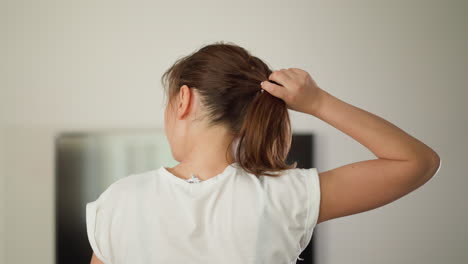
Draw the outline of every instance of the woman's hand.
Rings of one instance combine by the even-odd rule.
[[[284,101],[289,109],[314,115],[319,109],[323,91],[315,82],[309,74],[309,73],[301,69],[295,68],[290,68],[286,69],[281,69],[277,71],[274,71],[270,74],[269,79],[281,85],[277,85],[269,81],[264,81],[260,84],[262,88],[272,95],[281,99]]]

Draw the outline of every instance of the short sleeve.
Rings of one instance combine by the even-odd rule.
[[[311,239],[313,232],[318,220],[320,205],[320,184],[318,172],[316,168],[311,168],[307,169],[300,169],[301,174],[304,178],[306,188],[307,200],[307,216],[305,222],[305,227],[304,234],[300,242],[303,249],[308,245]]]
[[[115,189],[115,183],[107,188],[95,201],[86,204],[86,223],[88,240],[93,251],[97,258],[106,264],[110,263],[111,256],[110,252],[111,246],[110,240],[111,220],[111,211],[114,198],[110,197],[112,193],[114,193],[113,189]]]
[[[87,234],[90,245],[94,253],[98,259],[105,263],[109,263],[106,257],[104,257],[102,252],[101,251],[101,247],[102,241],[101,239],[97,237],[97,233],[96,229],[97,223],[98,207],[98,200],[86,204],[86,218]]]

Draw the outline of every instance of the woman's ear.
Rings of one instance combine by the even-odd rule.
[[[177,113],[177,117],[181,119],[185,118],[190,112],[191,105],[193,102],[193,98],[192,93],[193,89],[191,89],[186,85],[182,85],[179,91],[178,100],[176,105],[177,107],[176,111]]]

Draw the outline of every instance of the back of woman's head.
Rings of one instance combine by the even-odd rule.
[[[161,77],[161,81],[168,97],[169,103],[176,97],[181,86],[185,85],[198,91],[206,110],[210,125],[224,125],[237,137],[238,143],[235,156],[238,164],[248,172],[257,175],[277,176],[277,173],[270,174],[265,171],[278,172],[287,169],[295,168],[297,164],[287,165],[286,160],[291,144],[292,137],[289,114],[285,102],[265,91],[261,91],[260,81],[266,81],[272,72],[266,64],[243,48],[230,42],[225,44],[221,41],[203,47],[189,55],[178,59]],[[232,141],[227,151],[231,150]]]

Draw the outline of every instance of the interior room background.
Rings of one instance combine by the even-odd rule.
[[[318,264],[350,263],[429,263],[468,263],[468,216],[466,193],[468,179],[465,170],[468,128],[467,112],[467,1],[380,0],[338,1],[190,1],[181,2],[157,1],[56,1],[8,0],[0,2],[0,202],[0,263],[16,264],[23,263],[54,264],[54,135],[61,132],[163,127],[163,91],[159,80],[162,73],[179,57],[188,54],[205,44],[220,40],[231,41],[244,47],[276,69],[294,67],[306,69],[320,86],[338,98],[385,118],[433,148],[441,157],[442,165],[438,174],[421,188],[390,204],[361,214],[334,219],[316,227]],[[372,153],[351,138],[313,116],[291,111],[293,131],[313,133],[315,137],[315,164],[319,171],[325,171],[348,163],[375,158]]]

